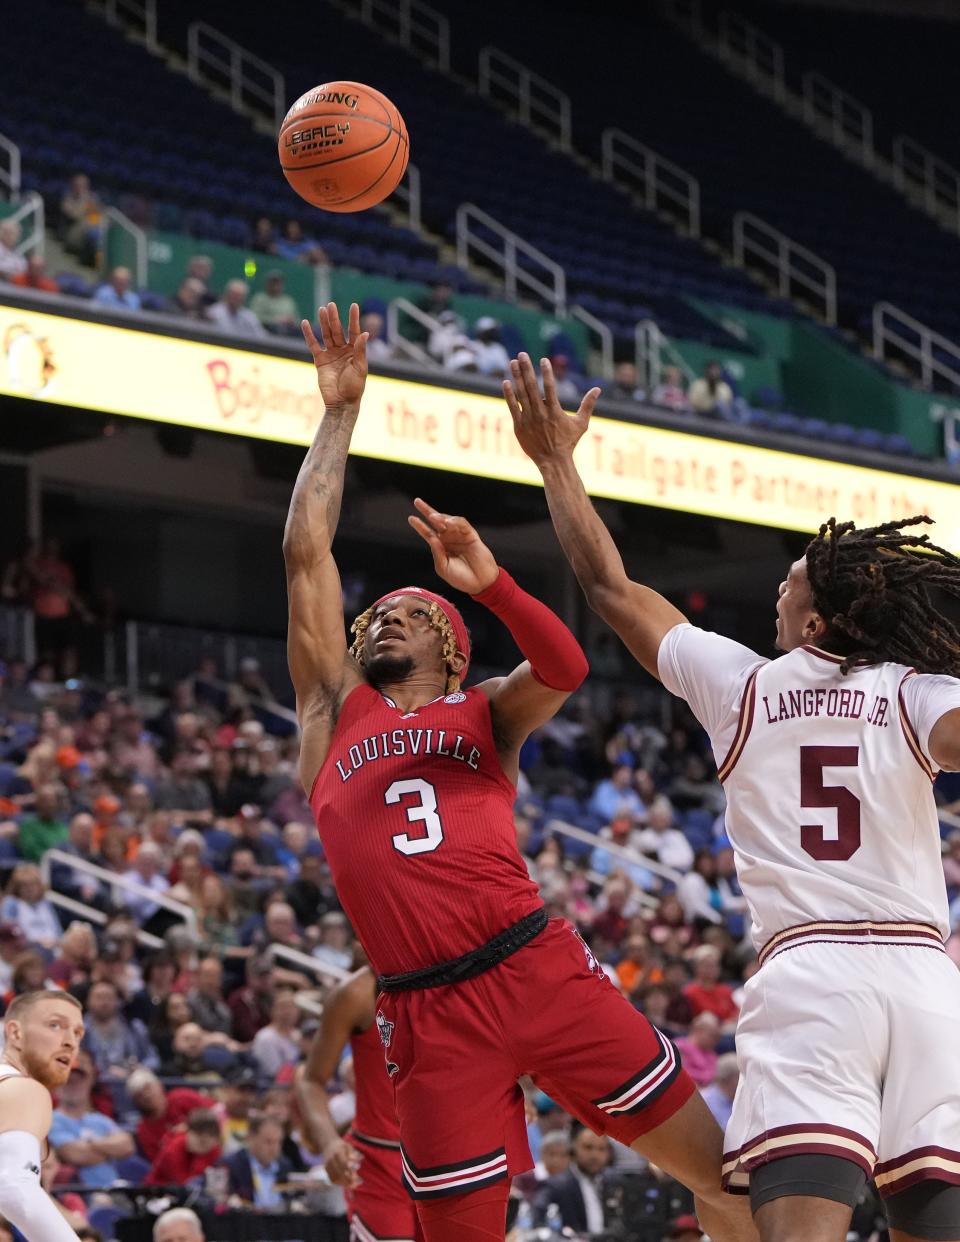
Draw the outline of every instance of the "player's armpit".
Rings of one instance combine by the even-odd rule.
[[[12,1076],[5,1081],[3,1097],[3,1111],[0,1117],[0,1133],[13,1130],[24,1131],[34,1135],[40,1143],[47,1139],[52,1119],[52,1102],[50,1093],[42,1084],[31,1078]]]
[[[930,756],[939,768],[946,771],[960,771],[960,709],[955,709],[946,713],[937,720],[929,734],[928,749]]]
[[[677,625],[686,623],[687,618],[664,597],[652,589],[637,583],[624,576],[621,580],[596,586],[586,591],[588,601],[593,611],[607,623],[646,671],[659,680],[658,655],[663,640],[667,633]]]
[[[572,690],[557,690],[546,685],[536,677],[528,660],[524,661],[507,676],[481,683],[479,687],[489,698],[494,734],[501,752],[518,750],[529,735],[553,717],[571,694]]]

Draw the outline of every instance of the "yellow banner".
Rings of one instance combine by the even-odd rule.
[[[304,445],[309,444],[322,411],[311,363],[0,306],[0,393],[197,428]],[[938,521],[937,542],[960,548],[960,488],[947,483],[596,417],[578,451],[578,466],[592,495],[793,530],[810,531],[831,514],[869,524],[915,513],[927,513]],[[535,485],[540,477],[514,440],[509,412],[501,399],[408,381],[370,377],[352,449],[357,455]]]

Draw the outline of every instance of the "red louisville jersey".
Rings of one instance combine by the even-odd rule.
[[[376,1020],[363,1032],[354,1034],[350,1041],[354,1068],[356,1108],[352,1132],[361,1139],[373,1140],[377,1143],[399,1143],[399,1124],[397,1120],[394,1087],[386,1068],[384,1047]]]
[[[501,768],[493,736],[489,699],[477,688],[450,694],[405,714],[367,683],[354,689],[343,705],[326,760],[315,781],[310,801],[340,900],[378,974],[396,974],[436,965],[480,946],[543,904],[517,849],[513,816],[514,788]]]

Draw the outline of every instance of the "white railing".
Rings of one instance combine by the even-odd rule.
[[[889,361],[892,349],[912,360],[917,366],[923,386],[932,389],[935,378],[940,378],[960,390],[960,345],[938,333],[899,308],[887,302],[880,302],[873,308],[873,342],[875,354],[879,360]]]
[[[21,239],[16,250],[23,255],[35,253],[43,257],[45,250],[45,212],[43,199],[38,193],[31,191],[21,198],[19,206],[6,218],[20,224],[22,230]]]
[[[457,264],[467,271],[472,254],[480,254],[496,266],[502,275],[508,300],[515,300],[519,291],[531,292],[548,303],[557,314],[564,315],[566,311],[566,274],[563,268],[543,252],[510,230],[474,204],[464,203],[458,208],[456,218],[457,246]],[[535,262],[542,276],[519,264],[521,255]],[[499,245],[477,231],[477,225],[494,235]]]
[[[357,10],[360,20],[377,31],[381,36],[393,40],[417,55],[422,56],[444,73],[450,71],[450,28],[448,18],[423,0],[360,0]]]
[[[785,298],[796,297],[798,289],[816,299],[824,321],[831,326],[837,323],[837,285],[835,268],[817,255],[751,213],[741,212],[735,215],[733,229],[733,257],[737,267],[763,269],[769,275],[771,270],[775,274],[778,293]]]
[[[160,51],[157,35],[157,0],[102,0],[102,6],[106,20],[112,25],[119,26],[124,20],[135,27],[138,34],[142,35],[146,48],[153,53]]]
[[[142,289],[148,285],[148,241],[146,232],[115,207],[108,206],[103,213],[107,222],[107,231],[114,226],[129,234],[133,241],[135,258],[134,263],[134,278],[136,287]]]
[[[440,363],[433,358],[421,343],[408,340],[401,331],[401,317],[409,317],[422,326],[428,334],[443,331],[444,326],[440,321],[406,298],[399,297],[392,300],[387,307],[387,337],[394,352],[430,369],[437,369]]]
[[[0,150],[6,157],[6,167],[0,166],[0,186],[5,188],[6,197],[12,201],[19,200],[21,180],[21,152],[19,146],[4,135],[0,134]]]
[[[691,237],[700,237],[700,211],[701,197],[699,181],[683,169],[618,128],[607,128],[602,134],[602,174],[605,180],[622,185],[631,190],[639,189],[647,209],[656,210],[664,200],[686,220],[686,228]]]
[[[105,926],[109,921],[108,916],[103,912],[95,908],[49,888],[44,897],[53,905],[77,915],[85,922]],[[147,948],[156,950],[164,947],[164,940],[139,928],[136,934],[137,942]]]
[[[696,378],[695,373],[682,355],[653,320],[647,319],[637,323],[634,334],[635,363],[639,384],[649,397],[660,382],[665,358],[669,359],[669,364],[678,367],[689,383]]]
[[[45,885],[49,889],[51,885],[51,871],[53,863],[60,863],[74,871],[79,871],[92,876],[108,886],[142,898],[177,915],[182,919],[189,930],[196,935],[197,929],[196,914],[192,907],[170,897],[165,893],[160,893],[140,883],[130,875],[117,873],[59,849],[49,849],[42,857],[40,866]]]
[[[572,305],[569,311],[570,317],[578,320],[584,324],[593,335],[597,343],[597,349],[600,355],[600,374],[605,378],[612,378],[614,366],[614,340],[613,333],[609,326],[579,305]]]
[[[218,89],[228,87],[231,106],[239,113],[261,115],[265,114],[278,130],[287,111],[285,79],[276,68],[249,51],[217,29],[204,22],[196,21],[188,26],[188,76],[197,84]]]
[[[731,64],[738,72],[779,101],[784,99],[786,90],[783,47],[737,12],[725,11],[720,14],[718,25],[717,51],[721,59]]]
[[[394,193],[406,206],[408,226],[412,231],[419,232],[422,226],[421,205],[421,180],[419,170],[415,165],[408,163],[404,179],[397,186]]]
[[[569,96],[551,83],[496,47],[486,45],[479,54],[478,87],[480,95],[495,102],[505,103],[523,124],[548,136],[557,142],[563,151],[571,150],[571,101]]]
[[[266,955],[271,958],[277,958],[293,964],[302,970],[308,970],[320,977],[335,983],[341,982],[349,977],[350,972],[324,962],[310,955],[285,945],[273,943],[266,948]]]
[[[596,834],[557,819],[548,819],[545,824],[545,832],[550,833],[554,832],[602,850],[632,866],[640,867],[661,878],[675,884],[681,879],[681,873],[633,849],[619,845]],[[658,899],[651,894],[642,893],[641,898],[644,904],[654,906],[658,904]]]
[[[818,72],[809,70],[802,76],[802,95],[803,115],[806,122],[815,132],[843,151],[852,153],[865,164],[872,164],[875,155],[873,114],[864,104]]]
[[[909,136],[900,135],[893,141],[893,166],[895,183],[900,191],[909,197],[918,197],[929,213],[960,234],[960,171]]]

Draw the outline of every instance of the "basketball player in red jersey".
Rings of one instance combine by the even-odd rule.
[[[324,1158],[324,1167],[333,1182],[345,1187],[352,1242],[372,1242],[377,1239],[390,1239],[394,1242],[411,1242],[418,1237],[416,1208],[401,1181],[400,1137],[392,1084],[384,1069],[383,1046],[376,1023],[376,976],[366,965],[336,987],[325,1000],[321,1026],[314,1039],[306,1062],[297,1075],[297,1096],[309,1136]],[[330,1111],[326,1085],[333,1076],[348,1041],[352,1052],[356,1090],[356,1114],[347,1138],[341,1137]]]
[[[359,308],[351,306],[348,338],[333,303],[319,311],[324,347],[305,321],[302,328],[316,365],[325,414],[294,488],[284,539],[289,601],[288,654],[302,732],[300,770],[344,907],[366,949],[383,994],[376,1017],[400,1122],[402,1181],[415,1200],[426,1242],[473,1242],[504,1237],[509,1175],[531,1167],[518,1077],[525,1074],[587,1126],[627,1143],[695,1190],[713,1242],[745,1242],[756,1237],[745,1203],[720,1191],[721,1134],[668,1041],[620,996],[569,924],[548,918],[516,847],[513,813],[519,749],[530,732],[551,718],[588,672],[581,648],[553,612],[518,588],[466,520],[438,513],[420,500],[411,524],[429,544],[439,577],[487,607],[506,624],[525,659],[510,675],[461,690],[471,657],[469,636],[455,605],[422,587],[403,587],[379,599],[354,622],[352,648],[344,635],[340,581],[331,549],[339,515],[346,459],[366,380],[366,335],[359,332]]]

